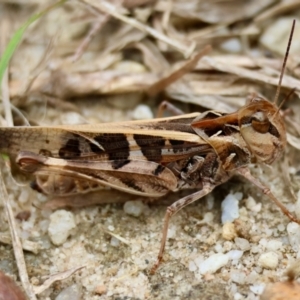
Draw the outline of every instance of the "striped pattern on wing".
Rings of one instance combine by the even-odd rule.
[[[167,168],[154,162],[144,161],[129,161],[125,163],[116,170],[114,169],[113,165],[116,161],[108,161],[94,162],[88,161],[66,160],[54,158],[49,158],[29,152],[21,151],[17,158],[17,162],[22,170],[35,175],[37,187],[42,192],[46,194],[57,195],[67,195],[86,192],[96,189],[100,186],[107,186],[129,193],[144,196],[160,197],[170,191],[175,190],[177,186],[177,180],[174,174]]]

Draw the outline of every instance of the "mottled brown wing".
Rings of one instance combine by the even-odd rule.
[[[46,194],[57,195],[69,195],[91,191],[103,186],[107,186],[129,193],[143,196],[158,197],[163,195],[170,191],[175,190],[177,186],[177,180],[174,174],[167,168],[157,163],[146,161],[127,161],[119,162],[118,168],[115,170],[115,161],[104,161],[98,162],[66,160],[54,158],[49,158],[29,152],[21,151],[17,158],[17,162],[23,171],[36,175],[35,188]]]

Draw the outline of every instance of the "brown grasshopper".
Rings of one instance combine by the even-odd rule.
[[[276,105],[259,96],[253,96],[247,104],[234,113],[226,114],[210,111],[144,121],[137,121],[88,125],[41,127],[24,127],[0,128],[0,151],[5,152],[14,157],[21,170],[35,175],[33,187],[44,194],[60,196],[72,195],[91,191],[102,186],[107,186],[133,194],[150,197],[161,197],[172,191],[193,188],[196,192],[177,201],[167,208],[166,212],[160,249],[157,260],[151,271],[155,271],[161,262],[164,252],[170,218],[182,208],[208,194],[217,186],[225,182],[234,174],[242,175],[262,190],[292,221],[300,223],[275,197],[268,188],[252,176],[247,166],[252,162],[270,164],[280,157],[286,145],[286,132],[283,120]],[[277,99],[294,28],[293,24],[289,44],[283,66],[275,99]]]

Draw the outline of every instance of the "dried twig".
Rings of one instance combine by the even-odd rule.
[[[22,248],[22,244],[17,232],[17,226],[12,209],[10,205],[8,195],[3,181],[2,172],[0,172],[0,194],[2,197],[7,215],[10,230],[11,234],[12,243],[14,251],[14,254],[19,273],[20,278],[24,289],[26,293],[30,300],[35,300],[37,299],[33,291],[31,284],[30,284],[25,262],[24,256]]]
[[[37,254],[41,248],[39,243],[33,242],[28,240],[24,240],[20,243],[22,243],[22,248],[27,251],[31,252],[35,254]],[[0,235],[0,242],[4,244],[8,244],[10,245],[12,244],[12,240],[10,236],[8,234],[2,233]]]
[[[48,288],[55,282],[57,281],[66,279],[79,270],[80,270],[85,267],[83,266],[79,266],[81,267],[76,267],[63,272],[58,273],[50,276],[42,285],[33,287],[35,294],[39,294],[46,290]]]
[[[276,5],[271,7],[267,10],[264,11],[255,18],[254,21],[256,23],[265,21],[278,15],[281,14],[296,10],[300,5],[300,2],[298,1],[284,1],[280,2]]]
[[[195,42],[188,46],[182,44],[174,40],[159,32],[151,27],[144,24],[133,18],[128,17],[118,11],[121,11],[115,6],[105,1],[87,0],[81,0],[86,4],[90,5],[96,9],[101,11],[118,19],[142,31],[167,44],[181,52],[185,57],[189,57],[193,51],[195,47]]]
[[[161,79],[150,86],[148,90],[148,94],[150,95],[154,95],[158,93],[168,86],[169,85],[173,83],[187,73],[194,69],[198,61],[211,50],[211,46],[206,46],[203,50],[196,54],[193,58],[186,62],[183,66],[178,69],[174,71],[172,71]]]
[[[97,20],[96,20],[89,32],[82,42],[76,50],[74,54],[71,58],[71,61],[74,62],[78,60],[82,55],[87,48],[94,37],[97,33],[109,19],[109,15],[103,15]]]
[[[252,80],[257,81],[263,82],[271,85],[276,86],[278,85],[278,78],[268,76],[257,71],[248,70],[243,68],[219,62],[210,57],[204,57],[202,60],[203,63],[207,63],[207,64],[215,69],[220,71],[229,73],[234,74],[242,78],[247,78]],[[298,86],[297,91],[299,91],[300,90],[299,85],[300,87],[300,81],[290,76],[286,75],[285,76],[281,86],[287,88],[292,89]]]

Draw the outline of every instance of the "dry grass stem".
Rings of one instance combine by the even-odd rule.
[[[79,266],[81,267],[76,267],[63,272],[58,273],[50,276],[47,280],[45,280],[43,284],[39,286],[35,286],[33,287],[35,294],[40,294],[51,286],[54,282],[59,281],[61,281],[68,278],[74,274],[76,272],[86,267],[84,266]]]
[[[182,66],[180,68],[170,72],[165,76],[158,81],[151,85],[148,90],[148,94],[152,96],[160,92],[166,88],[168,86],[173,83],[186,74],[192,71],[195,67],[198,61],[211,50],[211,46],[206,46],[203,50],[196,54],[188,61]]]
[[[1,172],[0,175],[0,193],[6,212],[10,230],[12,243],[16,262],[18,269],[21,282],[26,294],[30,300],[35,300],[37,299],[30,283],[28,275],[21,241],[18,235],[17,225],[14,216],[9,200],[8,196]]]
[[[188,46],[182,44],[172,39],[152,28],[142,23],[135,19],[131,18],[119,13],[118,8],[111,4],[105,1],[85,0],[81,0],[85,3],[97,9],[118,19],[140,30],[161,41],[167,44],[181,52],[186,58],[189,57],[194,50],[195,44],[193,43]]]

